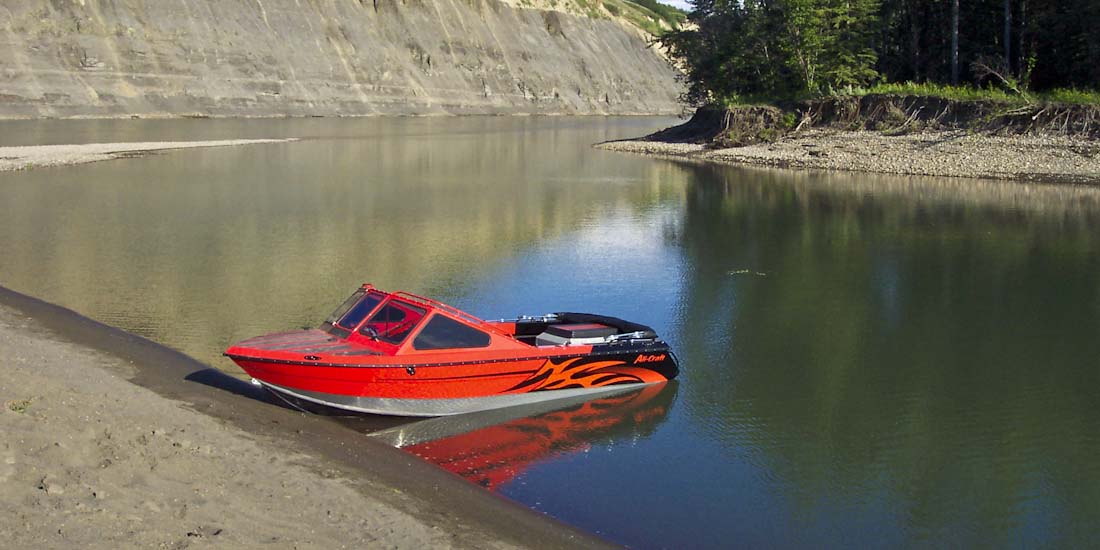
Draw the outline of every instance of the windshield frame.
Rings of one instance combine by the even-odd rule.
[[[322,324],[320,329],[340,338],[347,338],[358,329],[365,319],[369,318],[380,305],[386,301],[388,294],[372,288],[363,287],[358,289],[330,314]],[[378,297],[378,302],[368,309],[362,312],[362,316],[350,327],[341,323],[366,300]]]
[[[389,294],[362,322],[354,331],[357,335],[370,341],[395,348],[399,348],[407,342],[411,336],[417,332],[431,314],[433,309]],[[401,317],[392,319],[376,319],[380,314],[389,313],[394,309],[401,313]],[[374,333],[364,330],[373,324],[379,327],[373,329]],[[410,319],[409,313],[418,316]]]

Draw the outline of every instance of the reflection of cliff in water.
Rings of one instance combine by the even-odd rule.
[[[1100,439],[1095,428],[1100,420],[1097,359],[1100,355],[1100,234],[1095,231],[1100,215],[1096,190],[928,180],[866,177],[802,174],[696,167],[679,235],[674,236],[695,268],[685,279],[685,323],[680,348],[684,364],[685,408],[733,456],[759,449],[762,467],[775,473],[777,489],[808,517],[887,498],[908,540],[970,542],[998,546],[1036,537],[1082,544],[1100,507]]]
[[[601,441],[634,439],[652,434],[664,419],[676,396],[676,382],[649,386],[623,394],[578,403],[576,399],[423,421],[385,431],[374,435],[399,446],[409,452],[491,490],[497,490],[533,465],[587,449]]]
[[[608,153],[594,159],[589,143],[637,130],[633,121],[526,118],[468,118],[464,119],[376,119],[337,121],[205,121],[205,125],[134,122],[151,130],[134,134],[128,121],[90,122],[99,138],[110,135],[112,126],[131,140],[188,139],[178,128],[225,135],[336,135],[282,145],[172,152],[147,158],[0,175],[0,254],[10,260],[0,263],[0,279],[6,286],[68,306],[99,320],[130,330],[237,372],[217,355],[229,342],[260,333],[315,324],[366,278],[383,287],[413,290],[450,300],[460,295],[466,282],[516,251],[573,230],[586,219],[631,202],[644,202],[653,189],[642,185],[622,186],[623,182],[655,180],[654,164]]]

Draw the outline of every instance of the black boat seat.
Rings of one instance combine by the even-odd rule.
[[[597,323],[579,323],[575,324],[561,324],[549,325],[544,332],[569,339],[578,338],[602,338],[616,334],[618,332],[615,328],[605,325]]]

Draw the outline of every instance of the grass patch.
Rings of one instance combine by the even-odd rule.
[[[602,5],[608,12],[617,17],[621,17],[650,34],[654,36],[659,36],[671,29],[677,29],[686,18],[686,13],[673,7],[663,5],[651,0],[601,0]]]
[[[686,20],[687,13],[680,9],[669,5],[663,4],[655,0],[624,0],[630,3],[634,4],[655,14],[667,23],[673,28],[677,27]]]
[[[1059,89],[1038,93],[1015,94],[999,88],[979,88],[971,86],[953,86],[930,83],[921,83],[906,82],[882,84],[866,88],[856,88],[844,90],[836,95],[850,95],[858,97],[873,94],[934,97],[959,101],[992,101],[1017,105],[1021,105],[1039,102],[1087,105],[1100,105],[1100,91],[1073,89]]]
[[[1059,89],[1037,94],[1024,94],[992,88],[955,87],[932,84],[898,83],[858,89],[848,89],[832,95],[797,98],[773,98],[732,95],[707,105],[699,124],[723,127],[710,142],[727,147],[774,141],[806,122],[812,126],[846,130],[875,130],[890,135],[900,135],[924,130],[961,129],[994,133],[1078,136],[1090,139],[1100,138],[1100,90]]]
[[[766,106],[777,106],[777,104],[792,101],[791,99],[776,100],[775,98],[769,98],[764,96],[732,95],[717,100],[712,106],[722,108],[728,108]]]
[[[1054,89],[1039,96],[1049,101],[1060,103],[1088,105],[1100,105],[1100,91],[1069,89]]]
[[[1008,92],[1002,89],[994,88],[980,88],[969,86],[953,86],[930,83],[905,82],[881,84],[867,88],[854,88],[837,95],[850,95],[858,97],[872,94],[933,97],[958,101],[992,101],[1004,103],[1025,104],[1030,102],[1028,97]]]
[[[6,407],[10,410],[17,413],[21,414],[26,412],[30,406],[33,400],[31,399],[23,399],[17,400],[10,401],[6,403]]]

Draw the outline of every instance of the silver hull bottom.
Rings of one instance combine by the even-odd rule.
[[[431,399],[408,399],[356,397],[288,388],[253,379],[253,383],[263,386],[281,397],[296,399],[323,406],[351,412],[397,416],[410,416],[427,417],[455,415],[583,396],[602,397],[625,392],[646,386],[642,383],[586,388],[555,390],[471,398]],[[296,405],[292,400],[288,400],[289,404]]]

